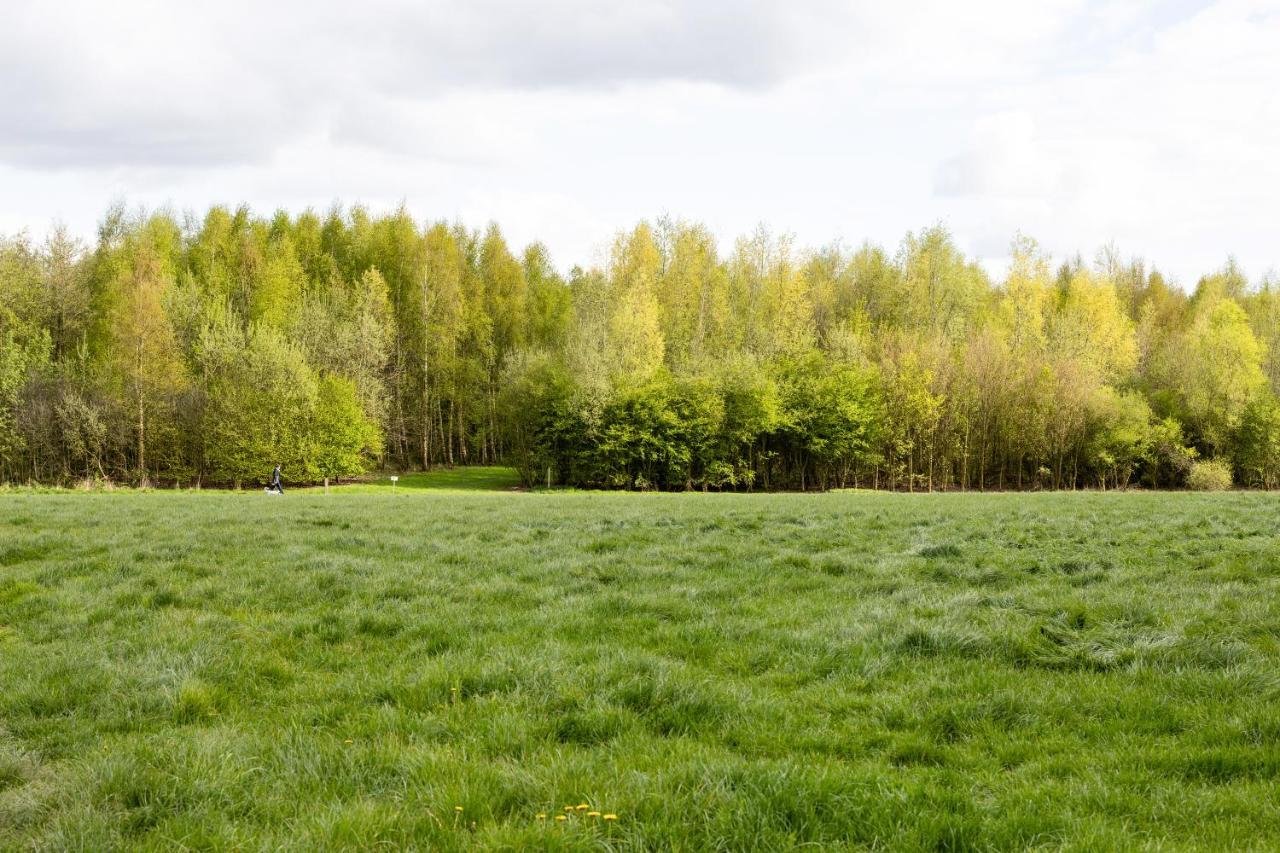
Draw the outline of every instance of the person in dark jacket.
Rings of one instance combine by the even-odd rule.
[[[278,462],[274,469],[271,477],[270,486],[271,489],[282,495],[283,491],[281,475],[281,466]]]

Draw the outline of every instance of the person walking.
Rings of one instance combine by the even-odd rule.
[[[278,494],[283,494],[282,480],[281,475],[282,471],[281,466],[278,462],[274,469],[271,477],[270,488]]]

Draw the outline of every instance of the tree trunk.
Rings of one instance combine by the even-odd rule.
[[[431,471],[431,390],[426,369],[428,362],[426,354],[426,344],[425,341],[422,345],[422,421],[421,425],[422,443],[422,470]]]
[[[145,453],[145,394],[143,386],[143,349],[141,336],[139,337],[135,350],[135,364],[137,388],[137,427],[138,431],[137,446],[139,478],[139,485],[142,489],[148,486]]]

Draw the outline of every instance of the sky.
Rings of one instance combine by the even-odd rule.
[[[248,204],[262,214],[359,202],[378,212],[404,205],[418,220],[455,219],[477,228],[496,220],[513,246],[541,239],[560,268],[601,262],[616,231],[662,215],[707,224],[726,247],[761,224],[811,247],[872,241],[893,249],[908,231],[943,223],[965,252],[999,273],[1016,233],[1032,237],[1059,259],[1115,244],[1124,257],[1141,256],[1187,287],[1234,256],[1254,281],[1280,270],[1280,1],[905,0],[901,2],[632,0],[488,0],[247,2],[0,0],[0,233],[41,236],[58,221],[88,241],[111,202],[202,213],[210,204]]]

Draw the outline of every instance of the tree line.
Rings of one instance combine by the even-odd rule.
[[[631,489],[972,489],[1275,486],[1280,480],[1280,297],[1275,281],[1249,282],[1233,261],[1186,291],[1113,247],[1055,266],[1033,240],[1016,237],[1007,275],[995,281],[938,226],[907,235],[895,252],[870,244],[803,249],[760,228],[723,253],[706,227],[665,218],[617,235],[604,264],[560,273],[540,243],[514,252],[495,225],[479,232],[442,221],[421,225],[403,210],[376,217],[361,207],[262,218],[245,209],[212,208],[201,218],[112,208],[90,247],[58,228],[39,244],[24,235],[0,240],[0,481],[239,485],[258,481],[279,461],[294,482],[354,476],[370,468],[509,462],[530,482]]]

